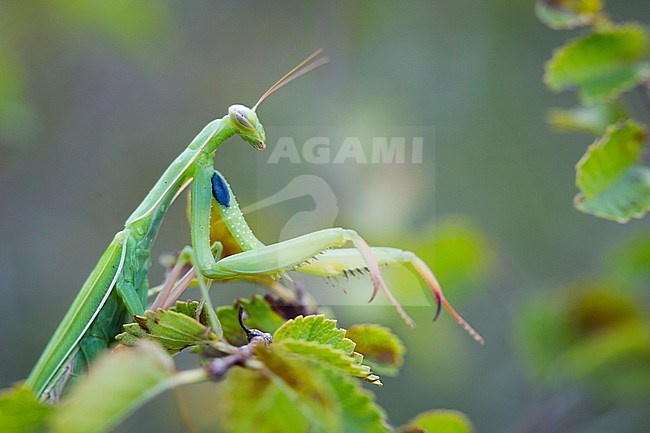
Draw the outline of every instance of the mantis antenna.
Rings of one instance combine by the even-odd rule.
[[[324,51],[321,47],[299,63],[277,81],[263,94],[252,108],[253,111],[270,95],[280,88],[304,74],[320,66],[329,62],[329,57],[325,56],[315,59],[319,55]],[[314,59],[313,63],[308,63]]]

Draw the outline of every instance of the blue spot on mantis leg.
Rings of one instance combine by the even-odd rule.
[[[215,172],[212,177],[211,181],[212,185],[212,189],[213,195],[219,204],[226,207],[230,206],[230,194],[228,189],[225,183],[225,180],[221,177],[219,173]]]

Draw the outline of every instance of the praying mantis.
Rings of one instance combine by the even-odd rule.
[[[383,291],[409,325],[415,325],[387,288],[379,269],[380,265],[410,264],[429,286],[438,305],[437,317],[442,306],[481,344],[484,340],[447,302],[434,275],[423,261],[412,253],[393,248],[371,248],[355,231],[342,228],[328,228],[271,245],[265,245],[257,239],[246,222],[229,185],[223,175],[214,169],[215,152],[221,144],[234,135],[238,135],[255,149],[262,150],[266,147],[265,131],[255,112],[259,104],[276,90],[305,73],[327,62],[325,57],[317,58],[323,50],[317,50],[292,69],[266,91],[252,108],[237,104],[230,106],[226,115],[207,124],[188,146],[170,165],[125,223],[124,229],[116,234],[81,289],[25,382],[25,386],[43,401],[58,401],[69,378],[78,374],[100,353],[104,351],[122,329],[129,316],[143,315],[147,301],[148,273],[151,263],[150,251],[167,210],[179,195],[190,185],[191,264],[200,275],[197,279],[221,280],[261,277],[274,277],[293,271],[324,277],[333,277],[357,271],[369,274],[374,289],[371,301],[379,290]],[[215,207],[224,226],[223,238],[210,244],[211,206]],[[235,245],[235,251],[226,257],[222,257],[223,244]],[[341,248],[350,242],[355,248]]]

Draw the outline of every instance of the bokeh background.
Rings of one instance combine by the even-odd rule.
[[[373,135],[402,134],[404,130],[427,131],[422,164],[292,164],[286,159],[268,165],[269,152],[256,152],[236,137],[219,149],[216,162],[244,205],[278,192],[299,175],[314,175],[325,181],[337,199],[334,224],[355,229],[374,245],[393,245],[418,252],[433,266],[451,300],[488,341],[484,348],[477,345],[446,315],[431,324],[432,307],[414,305],[407,307],[420,326],[411,332],[386,303],[365,304],[371,286],[364,280],[350,281],[348,295],[317,280],[305,280],[314,293],[334,293],[346,305],[334,307],[342,327],[367,320],[391,326],[404,340],[409,354],[399,377],[386,379],[376,396],[396,426],[429,408],[452,408],[467,412],[479,432],[646,432],[650,423],[650,346],[648,332],[648,220],[621,225],[587,216],[573,209],[574,165],[590,141],[582,135],[556,135],[544,122],[548,107],[574,105],[574,94],[552,95],[541,82],[543,66],[554,48],[576,32],[555,32],[538,23],[530,1],[299,2],[43,1],[2,0],[0,8],[0,387],[25,377],[103,249],[169,163],[210,119],[223,116],[231,103],[253,104],[266,87],[297,61],[318,47],[324,47],[332,62],[269,97],[258,111],[270,143],[294,129],[307,137],[344,131],[367,142]],[[315,196],[300,196],[250,214],[249,223],[264,242],[275,242],[298,211],[298,228],[310,231],[322,227]],[[172,397],[164,394],[120,426],[119,432],[180,431]],[[182,201],[170,211],[154,250],[154,257],[190,243]],[[211,386],[186,388],[199,426],[210,432],[218,422]],[[616,18],[650,21],[646,0],[607,5]],[[384,272],[399,298],[423,289],[407,271]],[[218,286],[214,297],[223,304],[256,289],[250,286]],[[150,276],[154,283],[162,278],[162,268],[155,263]],[[341,141],[332,140],[333,155]]]

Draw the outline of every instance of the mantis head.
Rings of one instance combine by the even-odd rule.
[[[263,150],[266,146],[266,138],[265,131],[255,111],[243,105],[236,104],[229,107],[228,111],[230,120],[235,129],[236,133],[243,139],[252,145],[256,150]]]
[[[251,108],[238,104],[230,106],[228,111],[229,115],[229,120],[234,127],[237,134],[252,145],[256,150],[263,150],[266,146],[266,138],[265,131],[256,114],[256,110],[260,103],[278,89],[302,75],[328,62],[328,57],[322,57],[310,63],[309,62],[316,57],[321,54],[323,50],[319,49],[313,53],[289,71],[268,89],[259,99],[255,105]]]

